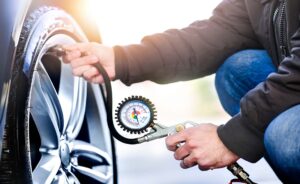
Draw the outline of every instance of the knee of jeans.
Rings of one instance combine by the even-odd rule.
[[[235,88],[239,87],[246,82],[250,84],[250,85],[255,85],[265,79],[268,74],[274,71],[274,67],[270,58],[265,50],[244,50],[238,52],[227,58],[223,64],[216,73],[215,81],[216,89],[224,91],[224,88],[236,90]],[[258,72],[255,70],[259,70],[263,67],[265,70],[259,72],[265,75],[259,75],[253,78],[253,74]],[[255,86],[251,86],[249,88],[253,87]]]
[[[271,129],[271,124],[266,130],[264,134],[264,145],[267,152],[268,153],[270,152],[271,153],[275,151],[279,147],[278,142],[277,142],[275,137],[276,133],[276,131],[277,131],[279,130],[274,130],[273,126]]]
[[[283,119],[279,119],[277,120],[275,119],[269,126],[266,130],[264,136],[264,144],[267,155],[267,156],[273,163],[274,164],[279,164],[282,162],[286,164],[299,153],[299,151],[295,149],[295,140],[286,138],[290,136],[291,132],[286,129],[282,126],[279,126],[280,122],[279,121]]]
[[[220,67],[216,73],[215,82],[216,88],[217,90],[221,90],[223,91],[225,87],[229,88],[233,88],[234,86],[233,84],[237,82],[240,78],[241,74],[242,76],[244,72],[244,70],[249,67],[244,67],[249,63],[245,62],[245,56],[250,52],[254,52],[251,50],[245,50],[236,53],[226,59],[222,66]]]

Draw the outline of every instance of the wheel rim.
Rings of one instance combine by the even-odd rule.
[[[50,38],[42,47],[38,55],[32,77],[29,99],[29,111],[40,138],[40,147],[38,151],[41,155],[39,160],[32,173],[34,183],[79,183],[78,174],[99,183],[112,183],[113,168],[110,144],[110,136],[102,125],[99,128],[99,121],[103,120],[105,113],[103,102],[93,102],[94,99],[89,96],[98,95],[100,90],[86,83],[82,78],[73,77],[71,67],[63,63],[59,60],[44,55],[49,48],[57,44],[66,44],[75,43],[74,39],[64,34],[59,34]],[[78,137],[82,130],[83,126],[87,127],[84,134],[88,137],[84,139]],[[100,94],[97,98],[101,98]]]

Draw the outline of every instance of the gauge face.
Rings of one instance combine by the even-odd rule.
[[[153,122],[154,116],[153,104],[147,99],[142,97],[133,96],[126,99],[120,105],[117,110],[117,120],[122,129],[131,133],[141,133],[145,131],[151,124]]]
[[[150,109],[144,102],[137,100],[131,100],[133,101],[128,101],[122,108],[120,112],[120,120],[128,127],[132,129],[139,129],[143,128],[148,125],[151,119],[151,113]]]

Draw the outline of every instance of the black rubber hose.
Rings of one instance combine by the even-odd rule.
[[[106,71],[100,63],[97,63],[92,66],[95,66],[99,72],[103,77],[106,91],[106,100],[105,100],[107,115],[107,121],[110,131],[115,138],[120,141],[127,144],[139,144],[138,140],[137,138],[133,139],[129,139],[124,137],[119,134],[115,127],[113,123],[112,112],[112,106],[113,102],[112,97],[112,91],[111,82],[109,77]],[[237,162],[234,163],[227,167],[228,170],[232,172],[232,174],[236,176],[242,181],[243,181],[248,184],[256,184],[247,176],[249,176]],[[242,176],[246,176],[246,178],[244,177]]]
[[[130,139],[126,138],[118,133],[118,132],[115,127],[113,122],[112,111],[113,100],[112,99],[112,91],[111,82],[109,77],[106,71],[100,63],[97,63],[92,66],[96,67],[100,74],[103,76],[106,93],[106,98],[105,102],[107,114],[107,120],[108,126],[112,135],[118,140],[124,143],[129,144],[139,144],[138,139],[139,138]]]
[[[129,139],[124,137],[119,134],[115,127],[113,123],[112,112],[112,106],[113,102],[112,97],[112,91],[111,82],[109,77],[106,71],[100,63],[97,63],[92,66],[95,66],[99,72],[103,77],[106,91],[106,100],[105,100],[107,115],[107,121],[110,131],[115,138],[120,141],[127,144],[139,144],[138,140],[137,138],[133,139]],[[243,169],[237,162],[227,167],[228,171],[229,170],[242,181],[246,182],[248,184],[256,184],[248,178],[249,175]],[[247,177],[242,177],[246,175]]]
[[[110,132],[111,133],[113,137],[122,142],[128,144],[139,144],[138,138],[130,139],[126,138],[118,133],[118,132],[115,127],[113,122],[112,111],[113,100],[112,99],[112,92],[111,81],[106,71],[100,63],[96,63],[92,65],[95,67],[96,67],[100,74],[103,76],[106,93],[106,100],[104,97],[105,106],[107,113],[107,121]],[[66,52],[61,45],[56,45],[48,50],[48,51],[45,55],[53,57],[61,57],[67,54],[66,53]],[[101,89],[101,84],[99,86]]]
[[[106,91],[106,99],[104,99],[107,113],[107,121],[109,129],[114,138],[115,138],[120,141],[127,144],[139,144],[138,138],[130,139],[126,138],[118,133],[118,132],[115,127],[113,122],[112,111],[112,106],[113,102],[112,97],[112,91],[111,82],[109,77],[106,71],[100,63],[93,64],[93,66],[96,67],[99,72],[102,76],[104,80],[105,89]],[[249,178],[249,174],[245,172],[243,168],[236,162],[227,167],[228,170],[232,172],[232,174],[236,176],[242,181],[248,184],[257,184],[254,182]],[[60,57],[66,54],[66,52],[61,48],[63,47],[52,47],[55,49],[49,49],[49,55],[54,55]]]

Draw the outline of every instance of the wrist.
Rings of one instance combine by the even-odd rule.
[[[128,81],[128,61],[124,51],[123,52],[123,48],[120,46],[115,46],[114,48],[113,46],[114,58],[114,78],[115,80],[119,79],[124,83],[126,84]]]

